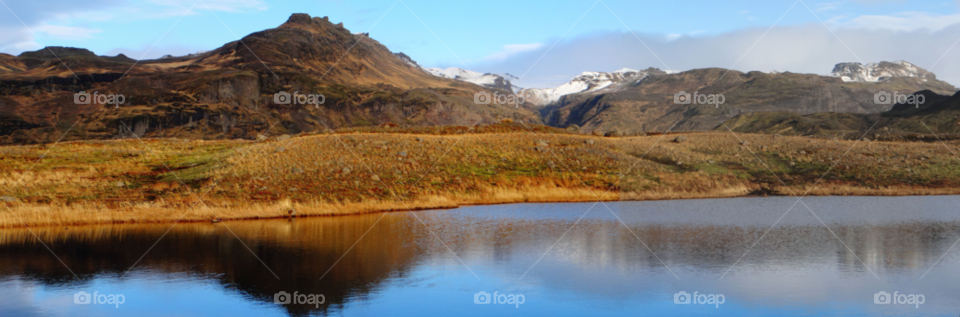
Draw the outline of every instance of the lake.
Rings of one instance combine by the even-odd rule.
[[[372,214],[353,216],[213,223],[141,224],[1,229],[0,234],[0,316],[164,316],[235,315],[244,316],[365,315],[418,316],[428,314],[465,316],[618,315],[924,315],[957,316],[960,312],[960,247],[954,248],[960,238],[960,196],[928,196],[924,197],[808,197],[797,203],[797,198],[781,197],[598,203],[520,204],[466,207],[457,209]]]

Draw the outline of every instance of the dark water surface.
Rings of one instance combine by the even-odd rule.
[[[960,239],[960,196],[923,197],[808,197],[798,204],[796,198],[754,198],[636,202],[497,205],[445,210],[308,219],[165,225],[122,225],[0,230],[0,316],[60,316],[349,315],[583,315],[928,315],[960,316],[960,247],[953,248]],[[322,294],[323,304],[275,304],[276,293]],[[108,295],[122,295],[122,304],[76,304],[82,291],[108,302]],[[704,300],[722,298],[722,304],[685,304],[682,291]],[[482,291],[512,304],[486,303]],[[882,291],[894,297],[891,304],[882,304],[884,299]]]

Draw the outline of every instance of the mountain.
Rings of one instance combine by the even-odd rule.
[[[870,139],[894,140],[925,135],[928,141],[936,140],[938,137],[928,137],[932,132],[940,135],[939,138],[954,139],[960,138],[960,92],[953,95],[942,95],[926,90],[915,93],[923,96],[924,104],[896,104],[892,109],[879,113],[866,114],[846,113],[818,113],[805,115],[788,112],[761,112],[744,114],[731,119],[725,123],[735,132],[834,137],[857,139],[865,135]]]
[[[409,56],[405,54],[402,52],[401,52],[394,53],[395,56],[403,61],[412,67],[419,69],[423,69],[424,68],[420,65]]]
[[[473,83],[487,88],[504,90],[512,92],[519,90],[513,85],[508,78],[517,79],[508,74],[502,76],[496,74],[476,72],[455,67],[451,67],[446,69],[436,68],[424,68],[425,71],[435,76]]]
[[[254,33],[214,50],[186,56],[137,61],[122,55],[111,57],[99,56],[85,49],[50,47],[18,56],[0,55],[0,143],[25,142],[51,142],[70,129],[64,140],[128,137],[239,138],[253,139],[268,130],[271,135],[323,131],[328,128],[381,125],[387,123],[416,126],[486,124],[508,118],[533,123],[543,122],[532,107],[474,103],[474,94],[488,88],[431,75],[400,57],[364,33],[353,34],[341,24],[333,24],[328,19],[295,14],[279,27]],[[75,103],[74,96],[80,92],[124,96],[124,104]],[[288,103],[273,98],[279,93],[323,95],[323,105]]]
[[[829,76],[840,78],[845,82],[868,82],[873,83],[884,82],[896,78],[919,78],[925,82],[928,80],[936,80],[935,74],[931,73],[908,62],[904,61],[888,62],[884,61],[879,63],[870,63],[866,64],[856,63],[841,63],[836,65]]]
[[[650,75],[662,75],[666,73],[658,69],[652,68],[642,71],[635,70],[627,68],[622,69],[611,73],[601,72],[585,72],[569,81],[555,88],[545,89],[524,89],[519,92],[523,94],[533,103],[539,106],[544,106],[557,102],[562,96],[580,93],[590,93],[597,92],[602,90],[613,91],[636,83]]]
[[[518,79],[510,74],[501,75],[489,73],[481,73],[463,69],[456,67],[451,67],[446,69],[436,68],[425,68],[420,65],[410,57],[403,53],[399,52],[394,54],[399,58],[412,67],[419,69],[434,76],[472,83],[486,88],[502,90],[513,92],[517,91],[521,88],[514,86],[509,79]]]
[[[890,110],[892,105],[875,103],[873,95],[881,91],[905,93],[927,90],[943,95],[950,95],[958,91],[952,85],[935,79],[934,75],[904,62],[900,64],[883,62],[869,68],[867,79],[878,78],[877,82],[857,81],[854,75],[862,70],[845,63],[835,67],[838,76],[825,76],[784,72],[742,72],[717,68],[699,69],[676,73],[649,70],[613,85],[601,80],[598,85],[591,86],[573,82],[564,85],[584,91],[560,96],[555,102],[548,101],[540,111],[547,124],[559,127],[577,126],[584,132],[606,132],[633,133],[673,129],[680,131],[698,131],[711,130],[739,114],[766,111],[783,111],[804,114],[823,112],[854,113],[876,113]],[[723,105],[677,104],[673,98],[683,92],[693,95],[724,95]],[[846,80],[841,78],[848,69],[851,77]],[[898,70],[912,70],[904,73]]]
[[[14,56],[6,54],[0,53],[0,74],[9,73],[21,72],[27,69],[27,68],[20,59]]]
[[[953,95],[957,89],[929,72],[904,61],[863,64],[841,63],[827,76],[781,72],[741,72],[717,68],[698,69],[682,72],[668,72],[653,68],[642,70],[623,69],[613,72],[585,72],[559,87],[548,89],[519,89],[511,83],[512,76],[473,72],[458,68],[424,68],[404,53],[394,53],[365,33],[354,33],[328,19],[295,14],[279,27],[251,34],[214,50],[183,56],[138,61],[125,56],[99,56],[89,50],[53,46],[15,56],[0,54],[0,143],[51,142],[69,130],[64,140],[118,138],[135,136],[197,138],[255,138],[268,131],[270,135],[320,132],[330,128],[391,124],[417,126],[488,124],[508,119],[565,128],[575,126],[583,132],[636,133],[650,131],[702,131],[714,129],[736,117],[739,128],[760,131],[773,129],[765,119],[750,119],[753,113],[778,113],[791,119],[817,113],[834,113],[849,118],[895,110],[888,104],[874,102],[874,95],[881,91],[903,94],[920,91],[930,94],[930,104],[941,96]],[[518,106],[476,103],[473,95],[489,90],[518,91],[527,96],[527,103]],[[323,95],[321,105],[283,102],[274,98],[282,93]],[[124,96],[122,104],[77,103],[74,98],[82,92],[97,96]],[[683,92],[696,96],[723,96],[723,104],[675,103]],[[799,134],[813,133],[797,127]]]

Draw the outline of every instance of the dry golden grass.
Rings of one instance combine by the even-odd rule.
[[[248,219],[288,217],[291,210],[296,210],[296,216],[321,216],[455,207],[463,205],[529,202],[562,202],[736,197],[754,195],[936,195],[960,193],[960,165],[947,148],[935,143],[860,142],[724,133],[684,134],[685,142],[672,142],[678,135],[610,138],[541,131],[535,133],[493,129],[481,134],[464,128],[455,133],[426,134],[358,132],[304,136],[258,143],[243,141],[132,140],[61,143],[48,149],[37,146],[0,146],[0,190],[11,189],[0,213],[0,227],[45,225],[60,226],[95,223],[146,223]]]

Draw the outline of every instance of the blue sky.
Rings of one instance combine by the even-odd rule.
[[[4,7],[0,9],[0,52],[15,54],[49,45],[83,47],[102,55],[124,53],[133,58],[154,58],[167,54],[179,55],[213,49],[250,33],[281,25],[292,13],[305,12],[313,16],[329,16],[332,22],[343,22],[352,32],[370,32],[372,37],[396,52],[403,51],[426,67],[459,67],[484,72],[510,73],[521,77],[529,87],[554,85],[584,71],[612,71],[623,67],[683,70],[702,67],[719,67],[743,70],[784,70],[827,74],[835,63],[851,61],[909,60],[956,84],[960,83],[960,64],[951,44],[960,39],[960,0],[899,1],[895,0],[677,1],[564,0],[542,1],[433,1],[411,0],[317,1],[213,0],[2,0]],[[923,47],[903,50],[899,40]]]

